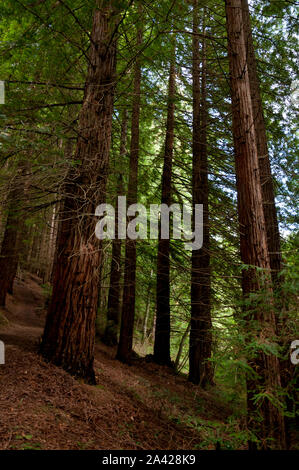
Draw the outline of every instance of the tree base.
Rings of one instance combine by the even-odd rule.
[[[68,373],[78,380],[82,380],[86,383],[90,385],[96,385],[97,382],[93,365],[87,367],[83,367],[82,364],[73,363],[65,362],[67,361],[56,357],[49,353],[44,350],[43,343],[40,347],[39,353],[45,361],[63,369]]]

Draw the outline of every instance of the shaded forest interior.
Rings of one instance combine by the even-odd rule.
[[[5,345],[5,364],[0,365],[1,449],[224,449],[277,450],[298,449],[298,302],[298,163],[297,159],[298,37],[296,2],[232,0],[165,0],[161,2],[142,0],[43,0],[4,0],[1,4],[0,76],[2,87],[0,146],[0,339]],[[156,224],[147,223],[151,204],[156,206]],[[176,208],[186,217],[178,224]],[[186,230],[187,213],[191,226]]]

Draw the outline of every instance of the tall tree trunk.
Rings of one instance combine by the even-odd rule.
[[[13,282],[16,274],[18,262],[18,252],[17,248],[18,234],[18,224],[20,215],[16,209],[16,202],[19,195],[18,193],[13,200],[11,200],[9,204],[9,209],[4,236],[2,243],[0,258],[0,306],[5,306],[7,293],[11,292]]]
[[[80,166],[67,179],[64,211],[56,247],[57,253],[53,278],[53,293],[49,308],[41,346],[41,353],[45,358],[76,376],[84,378],[91,383],[96,382],[93,367],[96,313],[98,302],[98,272],[100,264],[100,246],[95,237],[95,219],[92,215],[96,205],[104,202],[110,149],[116,61],[116,39],[115,28],[117,12],[113,1],[106,2],[100,1],[94,13],[90,48],[89,65],[83,103],[79,118],[79,128],[75,159],[81,161]]]
[[[170,316],[170,239],[161,239],[161,224],[160,222],[159,227],[158,256],[157,259],[157,300],[155,337],[154,348],[154,359],[158,364],[171,365],[170,348],[170,335],[171,331]],[[171,204],[171,190],[172,168],[174,140],[175,108],[175,93],[176,89],[175,76],[175,43],[173,38],[173,48],[169,74],[168,97],[168,102],[164,162],[162,177],[162,191],[161,204],[165,204],[169,207]]]
[[[71,174],[70,167],[70,163],[74,154],[74,145],[71,139],[67,139],[64,145],[64,158],[66,163],[66,173],[64,181],[62,186],[57,197],[59,199],[58,206],[59,206],[56,226],[55,233],[55,247],[54,251],[52,267],[51,276],[51,282],[53,283],[59,253],[58,247],[59,241],[62,235],[61,232],[63,228],[65,216],[67,216],[64,211],[65,205],[65,196],[67,195],[68,187],[68,175]],[[63,146],[62,142],[61,147]]]
[[[7,293],[12,293],[13,284],[17,271],[19,260],[20,250],[22,246],[22,242],[24,222],[24,214],[22,211],[22,206],[24,203],[24,197],[26,190],[26,165],[21,161],[18,166],[17,174],[12,184],[13,186],[7,199],[8,207],[8,214],[1,248],[0,259],[0,306],[5,306]]]
[[[281,412],[273,403],[271,398],[276,398],[277,391],[281,384],[278,358],[271,353],[265,352],[263,346],[270,344],[275,338],[276,329],[274,312],[271,307],[272,295],[267,276],[270,272],[270,262],[267,244],[267,236],[263,208],[263,202],[256,140],[255,136],[253,108],[251,103],[250,84],[247,63],[241,0],[225,0],[228,38],[228,45],[232,100],[233,135],[234,139],[236,175],[237,181],[241,259],[243,263],[252,267],[242,270],[242,285],[244,296],[257,292],[262,291],[269,301],[269,305],[265,305],[265,301],[259,302],[248,313],[245,319],[249,344],[255,343],[255,349],[254,354],[250,354],[249,364],[256,374],[256,378],[247,378],[248,427],[259,439],[263,447],[284,448],[285,442],[284,421]],[[266,393],[265,397],[257,403],[253,402],[261,392]],[[269,444],[271,437],[274,442]],[[256,268],[262,268],[262,273]]]
[[[259,163],[259,169],[262,189],[263,205],[266,227],[272,279],[275,288],[280,286],[280,278],[278,275],[281,270],[281,250],[279,229],[275,204],[275,196],[268,149],[266,131],[261,94],[255,54],[254,49],[249,9],[247,0],[242,0],[242,12],[244,27],[245,42],[247,55],[247,62],[250,86],[256,141]]]
[[[126,363],[131,363],[131,353],[132,355],[135,308],[136,270],[136,240],[132,240],[127,238],[125,246],[124,286],[120,334],[117,355],[117,359]],[[129,177],[127,202],[128,206],[137,203],[138,167],[139,151],[139,132],[140,110],[141,69],[140,59],[137,55],[134,70],[133,98],[132,111],[131,132]],[[137,47],[140,47],[142,43],[142,32],[139,28],[137,32]]]
[[[191,316],[189,358],[189,380],[204,387],[213,383],[213,369],[209,360],[211,358],[212,340],[211,306],[210,301],[211,291],[210,268],[209,201],[208,167],[207,150],[207,111],[206,88],[206,49],[205,38],[202,43],[202,71],[200,83],[200,55],[198,34],[199,30],[199,23],[198,0],[194,0],[193,17],[193,180],[192,184],[193,200],[193,208],[198,204],[203,204],[203,247],[199,250],[192,250],[191,293]]]
[[[52,208],[50,222],[49,220],[50,225],[50,229],[48,246],[47,255],[47,269],[46,278],[47,282],[51,282],[54,261],[55,255],[55,251],[57,236],[57,223],[59,211],[59,203],[56,203]]]
[[[43,222],[42,229],[40,245],[40,248],[38,260],[38,269],[37,274],[41,279],[43,284],[47,281],[46,276],[48,264],[47,254],[49,243],[50,234],[49,233],[49,211],[47,210],[43,217],[42,224]]]
[[[242,0],[242,14],[244,25],[244,31],[247,56],[247,61],[253,112],[255,133],[259,163],[259,167],[262,190],[263,204],[271,271],[273,286],[275,290],[277,333],[280,337],[280,341],[283,347],[286,358],[280,361],[282,385],[287,388],[292,378],[294,367],[289,359],[289,342],[284,340],[284,333],[287,317],[282,296],[281,288],[283,281],[283,276],[281,275],[282,263],[281,249],[279,228],[275,203],[275,195],[268,148],[266,131],[258,72],[253,41],[250,13],[247,0]],[[292,427],[294,423],[294,418],[286,417],[286,423],[287,427]],[[292,408],[292,401],[288,397],[289,412]]]
[[[122,241],[116,236],[112,243],[112,255],[110,271],[110,282],[108,298],[107,317],[107,322],[104,334],[103,341],[109,345],[116,345],[118,341],[118,329],[120,313],[121,299],[121,253]],[[120,160],[122,161],[126,154],[127,126],[128,115],[127,114],[127,110],[124,110],[122,120],[120,144]],[[118,174],[117,196],[121,196],[123,189],[122,174]],[[115,232],[118,233],[118,204],[116,204]]]

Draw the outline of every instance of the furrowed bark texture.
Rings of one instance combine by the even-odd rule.
[[[193,2],[193,129],[193,179],[192,183],[193,201],[193,207],[197,204],[203,204],[203,247],[199,250],[192,250],[191,293],[191,315],[189,357],[189,380],[195,384],[205,387],[213,383],[213,370],[209,361],[211,357],[212,342],[211,327],[211,310],[210,251],[209,218],[209,199],[207,144],[207,113],[206,90],[206,45],[204,39],[202,46],[202,71],[200,75],[200,54],[198,34],[199,30],[199,23],[198,0]]]
[[[253,40],[249,8],[247,0],[242,0],[242,10],[247,57],[249,79],[254,120],[254,125],[259,162],[259,166],[262,189],[263,204],[266,228],[272,280],[275,292],[276,322],[277,333],[280,337],[280,342],[283,348],[283,353],[286,359],[280,359],[280,365],[282,386],[287,390],[295,372],[295,368],[289,359],[289,350],[290,340],[287,328],[288,321],[287,306],[287,299],[285,299],[281,288],[285,278],[281,274],[282,262],[280,236],[275,203],[275,197],[274,186],[269,156],[268,145],[259,78]],[[286,416],[287,440],[290,435],[291,431],[295,426],[294,419]],[[287,401],[288,411],[293,411],[294,402],[297,400],[288,396]],[[294,393],[289,390],[288,395]]]
[[[259,377],[247,380],[248,428],[257,435],[265,448],[285,448],[285,437],[284,422],[281,411],[272,403],[281,384],[278,358],[274,354],[265,352],[263,347],[275,340],[276,326],[274,312],[271,306],[273,302],[271,288],[266,275],[270,273],[270,262],[267,243],[267,237],[263,207],[263,202],[257,148],[254,125],[254,118],[251,100],[250,84],[248,71],[241,0],[225,0],[226,10],[229,60],[231,84],[233,129],[237,185],[241,259],[244,264],[263,269],[263,273],[254,268],[244,269],[242,273],[242,285],[244,296],[263,290],[270,305],[259,302],[246,316],[248,339],[256,342],[256,350],[254,355],[250,355],[249,364]],[[255,403],[254,400],[262,390],[267,395]]]
[[[266,226],[268,247],[270,260],[271,272],[273,283],[275,287],[279,287],[280,281],[278,275],[281,270],[281,250],[279,229],[275,204],[275,197],[273,180],[271,170],[268,148],[266,131],[260,87],[253,42],[249,8],[247,0],[242,0],[242,12],[244,27],[244,31],[248,70],[255,132],[262,192],[264,214]]]
[[[275,203],[275,195],[269,155],[265,122],[264,117],[259,78],[253,40],[249,6],[247,0],[242,0],[242,13],[244,25],[244,30],[250,86],[254,120],[254,124],[258,156],[259,160],[259,167],[262,190],[263,204],[264,213],[266,228],[272,280],[275,293],[276,319],[277,334],[279,335],[285,358],[280,360],[281,378],[283,387],[287,389],[295,372],[295,368],[289,359],[289,348],[290,340],[288,332],[288,326],[287,301],[284,297],[281,289],[284,279],[281,273],[282,267],[282,260],[279,228]],[[286,416],[285,421],[288,429],[287,438],[290,436],[291,429],[295,427],[294,419]],[[287,398],[288,411],[292,411],[293,405],[296,399]],[[289,395],[293,392],[289,390]]]
[[[69,175],[66,183],[63,215],[58,232],[57,249],[53,278],[53,295],[50,303],[40,350],[44,357],[74,375],[94,383],[95,377],[93,368],[94,352],[95,327],[98,299],[98,272],[100,264],[100,246],[94,234],[96,221],[94,217],[95,206],[105,201],[105,194],[110,146],[116,59],[116,43],[115,24],[117,13],[113,8],[113,2],[100,2],[99,8],[94,11],[89,61],[90,60],[85,88],[83,104],[79,118],[79,135],[74,158],[82,163]]]

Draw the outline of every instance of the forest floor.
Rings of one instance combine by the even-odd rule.
[[[215,448],[220,431],[221,441],[225,441],[226,423],[232,411],[228,405],[224,405],[216,391],[207,392],[187,382],[185,377],[179,376],[169,369],[139,359],[130,367],[115,360],[115,350],[97,342],[95,354],[95,368],[97,376],[97,385],[91,386],[76,380],[63,370],[43,361],[37,353],[38,345],[42,334],[45,317],[45,294],[39,278],[28,274],[15,282],[13,295],[8,296],[7,308],[1,311],[0,339],[5,343],[6,363],[0,366],[0,449],[139,449],[188,450],[200,448]]]

